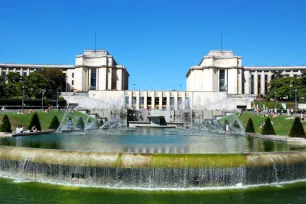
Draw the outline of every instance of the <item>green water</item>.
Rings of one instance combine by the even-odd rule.
[[[0,179],[0,203],[13,204],[37,203],[41,204],[45,203],[68,204],[91,203],[131,203],[135,204],[140,203],[176,203],[174,204],[183,203],[205,203],[222,204],[226,203],[245,204],[265,203],[274,204],[286,204],[290,203],[295,204],[302,204],[306,203],[306,183],[291,184],[282,186],[250,188],[249,189],[221,190],[188,192],[184,191],[179,192],[151,191],[121,190],[110,190],[95,188],[83,188],[60,186],[37,183],[14,183],[12,180]]]

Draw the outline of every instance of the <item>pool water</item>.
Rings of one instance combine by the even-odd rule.
[[[290,203],[295,204],[302,204],[306,203],[306,198],[305,194],[306,190],[306,183],[301,183],[279,186],[259,187],[243,189],[219,190],[189,191],[148,191],[126,190],[111,190],[96,188],[85,188],[61,186],[38,183],[25,183],[4,179],[0,179],[0,204],[40,204],[44,203],[53,204],[61,204],[99,203],[112,204],[131,203],[135,204],[152,203],[173,203],[177,204],[182,203],[197,203],[232,204],[286,204]]]
[[[30,136],[11,138],[0,138],[0,145],[53,149],[80,151],[113,152],[144,153],[231,153],[254,152],[264,152],[287,151],[291,150],[285,142],[270,141],[238,135],[213,133],[209,132],[184,129],[172,129],[139,128],[135,129],[113,129],[83,132],[65,133],[58,133],[46,135]]]

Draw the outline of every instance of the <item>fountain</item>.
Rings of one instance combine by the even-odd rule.
[[[157,129],[143,128],[139,129],[117,128],[120,122],[118,111],[113,113],[113,118],[106,123],[101,130],[93,130],[91,123],[85,129],[92,130],[83,134],[77,133],[63,134],[59,132],[45,136],[30,136],[19,138],[0,138],[0,176],[67,185],[77,185],[110,188],[170,189],[198,189],[228,187],[234,187],[275,184],[291,181],[297,181],[306,178],[306,172],[302,170],[306,167],[306,151],[290,151],[290,147],[286,143],[278,142],[267,143],[261,139],[245,137],[241,123],[235,115],[215,120],[206,120],[195,111],[193,125],[188,129]],[[226,119],[233,126],[230,134],[221,131]],[[66,128],[70,123],[63,119],[61,128]]]

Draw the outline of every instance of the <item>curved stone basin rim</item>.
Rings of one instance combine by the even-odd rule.
[[[49,149],[41,149],[18,147],[0,146],[0,160],[5,161],[19,161],[26,160],[30,162],[45,164],[68,165],[79,166],[102,167],[127,168],[198,168],[205,167],[222,168],[245,167],[254,167],[278,165],[285,165],[306,162],[306,151],[292,152],[255,153],[227,154],[229,153],[221,154],[146,154],[120,153],[83,152]]]

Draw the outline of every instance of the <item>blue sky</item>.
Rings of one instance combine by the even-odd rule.
[[[107,49],[115,58],[118,63],[126,66],[130,74],[130,88],[133,88],[132,84],[136,83],[136,89],[166,90],[179,89],[181,83],[184,90],[186,83],[186,74],[190,66],[197,65],[203,56],[213,49],[220,49],[220,33],[223,32],[223,49],[233,50],[235,54],[243,57],[243,65],[306,65],[306,11],[306,0],[279,1],[275,0],[220,0],[216,1],[206,0],[191,0],[187,1],[177,0],[153,0],[133,0],[127,1],[111,0],[88,0],[84,1],[54,0],[50,1],[36,0],[12,0],[8,1],[0,0],[0,62],[9,63],[19,63],[74,64],[75,55],[80,54],[86,49],[94,49],[94,33],[97,32],[97,49]]]

